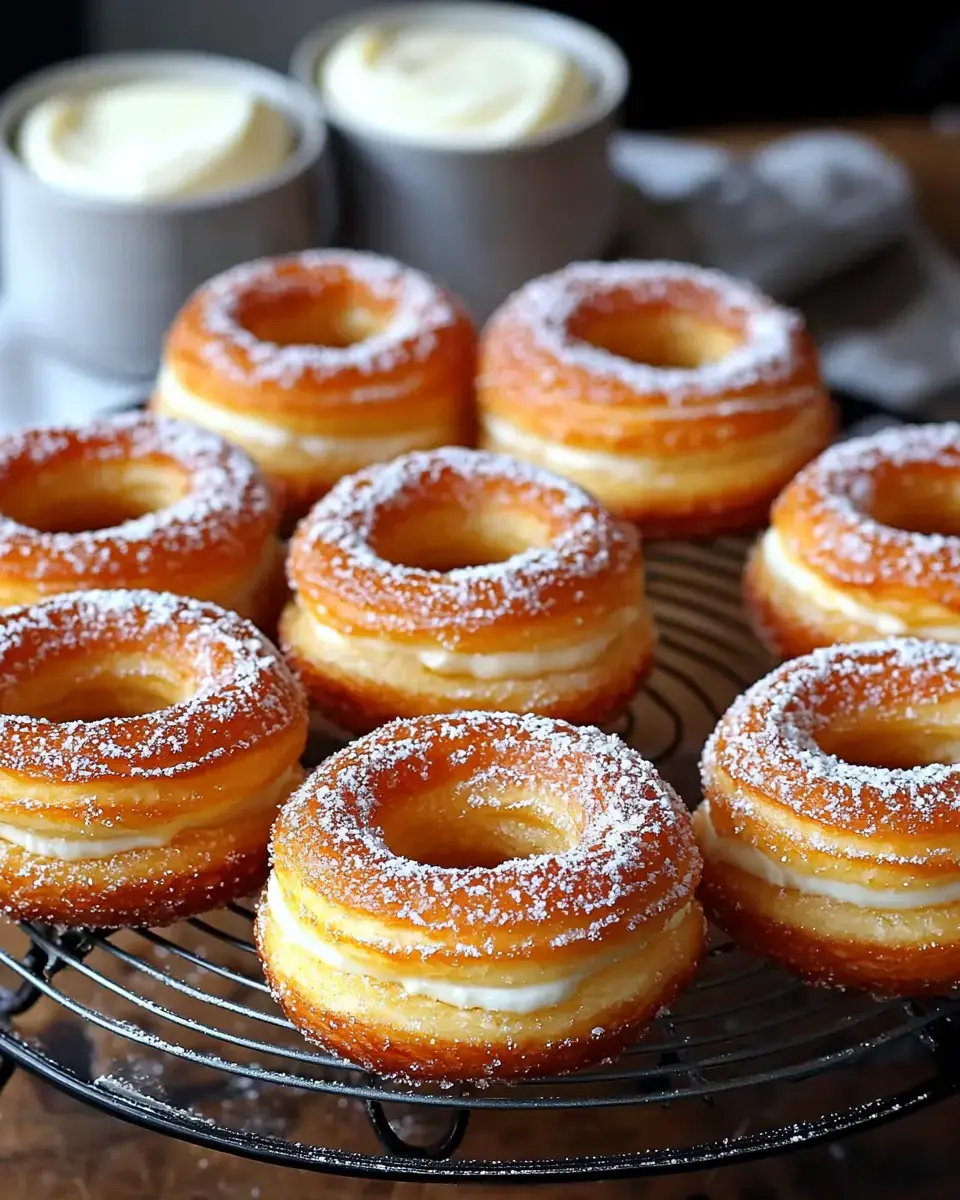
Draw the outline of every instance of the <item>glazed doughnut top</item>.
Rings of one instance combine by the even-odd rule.
[[[335,894],[338,905],[377,916],[409,931],[403,947],[425,954],[451,951],[475,957],[495,951],[476,944],[477,931],[510,931],[509,954],[523,954],[523,944],[549,935],[557,948],[593,940],[609,929],[629,930],[687,904],[701,864],[683,804],[650,764],[616,737],[532,715],[469,712],[394,722],[329,758],[284,807],[274,831],[274,865],[322,896]],[[450,867],[418,862],[389,850],[378,817],[409,794],[437,788],[467,796],[467,803],[481,805],[530,793],[532,785],[540,791],[542,804],[572,813],[571,848],[507,860],[491,867]]]
[[[174,331],[171,353],[198,357],[225,380],[256,392],[261,407],[276,388],[288,392],[304,383],[337,385],[332,399],[342,403],[342,389],[349,387],[351,403],[380,402],[393,399],[388,378],[397,368],[426,364],[449,334],[462,328],[464,316],[450,297],[422,273],[381,256],[350,250],[314,250],[283,258],[258,260],[229,269],[200,288],[188,302]],[[359,291],[388,315],[381,327],[346,345],[274,342],[251,331],[247,323],[291,297],[306,292],[347,306]],[[395,388],[412,391],[418,380],[406,374],[398,375]],[[323,403],[322,395],[312,392],[312,403]]]
[[[642,396],[645,406],[669,409],[673,418],[690,409],[725,416],[804,403],[817,388],[816,359],[799,314],[778,305],[751,286],[716,271],[667,261],[627,261],[618,263],[582,262],[533,281],[517,291],[493,318],[489,332],[506,341],[490,365],[501,388],[516,374],[518,386],[532,375],[540,381],[545,398],[601,405],[635,405]],[[727,328],[738,343],[721,357],[695,366],[659,366],[627,358],[578,337],[578,327],[585,314],[621,311],[680,311]]]
[[[304,721],[305,703],[300,689],[270,643],[245,620],[210,603],[150,591],[92,591],[59,594],[36,605],[0,612],[0,775],[65,784],[82,784],[100,780],[163,780],[186,776],[297,731]],[[42,699],[82,681],[88,683],[109,675],[118,660],[131,672],[164,680],[186,694],[177,702],[141,715],[58,721],[23,713],[22,696],[42,682]]]
[[[896,638],[882,641],[833,645],[785,663],[751,688],[731,706],[704,749],[704,768],[712,777],[720,769],[734,782],[733,792],[723,791],[720,801],[733,811],[752,812],[751,791],[835,833],[878,838],[882,844],[871,851],[872,857],[911,861],[911,839],[948,839],[960,832],[960,763],[949,761],[913,766],[866,765],[848,761],[824,750],[819,742],[868,720],[882,760],[885,742],[908,725],[916,739],[925,730],[945,731],[960,701],[960,646],[918,639]],[[804,839],[816,843],[817,833],[807,831]],[[892,843],[900,847],[896,852],[883,850]]]
[[[960,529],[954,497],[960,474],[960,423],[893,427],[870,436],[835,445],[802,471],[778,499],[773,511],[774,527],[811,567],[833,583],[856,588],[890,588],[922,593],[924,599],[960,611],[960,536],[946,532],[928,532],[896,527],[900,507],[915,507],[918,498],[944,522],[943,529]]]
[[[454,649],[464,636],[494,625],[501,629],[529,621],[531,612],[562,614],[584,604],[583,581],[610,579],[610,587],[635,588],[638,548],[636,531],[616,521],[583,490],[549,472],[498,454],[447,447],[435,451],[415,452],[343,479],[300,526],[291,546],[289,569],[294,588],[330,609],[339,600],[350,609],[347,624],[400,639],[428,635]],[[376,552],[380,532],[392,522],[411,519],[425,504],[434,505],[441,501],[451,505],[451,522],[478,505],[495,504],[542,515],[549,535],[543,544],[529,547],[502,561],[439,571],[392,562]]]
[[[268,487],[248,458],[217,436],[181,422],[134,413],[76,428],[31,429],[0,438],[0,578],[31,583],[42,591],[96,585],[107,587],[155,586],[162,579],[169,585],[220,571],[232,575],[260,549],[276,528],[277,512]],[[68,525],[95,491],[108,495],[116,472],[162,473],[170,482],[160,506],[103,528],[63,531],[56,529],[58,518]],[[64,512],[41,513],[55,528],[36,528],[16,516],[46,493],[59,498]]]

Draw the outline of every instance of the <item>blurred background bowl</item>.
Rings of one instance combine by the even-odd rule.
[[[577,116],[519,143],[486,147],[424,145],[350,120],[349,113],[326,112],[335,139],[345,221],[339,235],[350,245],[393,256],[436,277],[462,297],[477,320],[482,320],[513,290],[532,277],[561,267],[572,260],[604,255],[615,237],[619,205],[618,187],[609,163],[608,139],[616,125],[629,82],[629,64],[619,47],[603,33],[577,20],[544,10],[499,3],[409,3],[370,8],[330,22],[301,40],[292,57],[291,72],[303,84],[316,90],[325,55],[353,28],[368,23],[389,29],[417,24],[514,35],[558,47],[582,68],[594,86],[591,99]]]
[[[316,92],[274,71],[252,63],[202,53],[145,53],[95,56],[53,67],[32,75],[8,93],[0,109],[0,254],[6,303],[19,328],[77,364],[114,376],[147,380],[157,369],[163,334],[182,303],[200,283],[229,266],[258,257],[298,250],[327,242],[334,220],[333,186],[328,177],[328,140]],[[17,134],[24,117],[36,104],[56,93],[80,93],[110,84],[152,78],[228,83],[252,91],[285,116],[294,135],[293,149],[278,171],[237,188],[188,198],[141,202],[78,194],[46,183],[31,172],[17,153]]]

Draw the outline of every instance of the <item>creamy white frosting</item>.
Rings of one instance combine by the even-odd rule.
[[[321,938],[298,918],[287,902],[276,876],[271,874],[266,891],[266,904],[280,934],[307,954],[332,969],[398,985],[408,995],[424,996],[456,1008],[475,1008],[487,1011],[524,1015],[561,1004],[573,996],[582,982],[616,960],[615,956],[598,954],[581,969],[539,983],[509,986],[483,986],[471,984],[456,984],[433,977],[417,975],[371,965],[357,960]],[[664,927],[664,934],[678,927],[689,912],[686,906],[671,918]],[[638,986],[644,975],[638,969],[636,976]]]
[[[353,437],[305,435],[250,415],[233,412],[211,403],[184,386],[170,366],[163,366],[156,382],[156,394],[168,408],[169,413],[216,432],[228,440],[260,446],[273,451],[294,450],[304,457],[325,461],[339,456],[349,460],[387,460],[412,450],[431,447],[446,438],[448,430],[420,428],[386,437]]]
[[[210,824],[210,815],[198,809],[175,820],[133,833],[102,831],[104,836],[93,838],[67,833],[42,832],[0,822],[0,840],[15,844],[29,853],[43,858],[73,861],[109,858],[114,855],[141,849],[154,849],[169,845],[180,834],[190,829],[201,828]],[[297,767],[291,767],[263,793],[243,801],[227,813],[219,813],[217,819],[223,822],[243,811],[276,803],[292,790],[301,776]]]
[[[422,23],[393,29],[364,24],[344,36],[320,64],[317,81],[327,107],[335,117],[425,144],[472,147],[517,144],[577,116],[589,103],[594,88],[580,66],[558,47],[520,36]]]
[[[960,641],[960,626],[909,625],[894,614],[884,611],[881,607],[865,603],[826,582],[790,554],[776,529],[770,528],[762,539],[761,554],[764,565],[774,578],[826,611],[838,613],[883,635],[892,636],[910,633],[921,637],[952,641]]]
[[[429,671],[446,676],[466,676],[482,680],[519,679],[538,678],[546,674],[573,671],[590,667],[639,616],[639,610],[628,607],[612,618],[602,633],[580,642],[572,642],[546,650],[530,651],[508,651],[497,653],[468,653],[449,651],[442,648],[416,649],[384,639],[348,637],[308,614],[309,627],[318,640],[345,649],[352,646],[368,653],[412,657]]]
[[[57,94],[43,101],[28,113],[20,133],[19,150],[28,169],[47,182],[70,191],[132,202],[163,200],[208,194],[255,182],[276,172],[292,152],[293,137],[286,119],[252,92],[218,83],[165,79],[143,79],[74,94]]]
[[[922,888],[879,889],[800,871],[772,858],[754,846],[736,838],[719,835],[712,823],[708,801],[701,805],[701,834],[705,854],[712,859],[721,861],[775,887],[823,897],[862,908],[877,909],[914,910],[960,901],[960,882]]]

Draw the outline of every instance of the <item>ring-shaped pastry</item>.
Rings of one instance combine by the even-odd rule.
[[[578,263],[525,285],[493,316],[482,334],[478,386],[482,446],[551,468],[581,484],[616,514],[636,521],[647,535],[688,537],[758,527],[766,518],[769,503],[794,472],[828,444],[834,427],[833,407],[821,381],[816,353],[798,314],[782,308],[746,284],[712,271],[675,262]]]
[[[163,593],[95,590],[60,595],[34,605],[0,613],[0,908],[16,918],[95,927],[164,924],[252,893],[266,878],[268,833],[278,808],[304,777],[298,761],[306,740],[306,710],[301,691],[271,644],[248,622],[211,604]]]
[[[275,622],[284,601],[283,551],[276,535],[279,517],[267,483],[245,455],[216,436],[179,422],[134,414],[79,427],[31,429],[0,437],[0,606],[26,605],[52,594],[90,588],[147,588],[212,600],[268,627]]]
[[[773,506],[771,527],[752,552],[745,576],[746,599],[759,635],[771,648],[785,657],[802,654],[818,646],[896,634],[960,642],[960,423],[895,427],[831,447],[789,484]]]
[[[642,553],[635,529],[616,521],[587,494],[556,476],[505,457],[455,447],[413,454],[344,479],[299,526],[290,546],[288,574],[293,596],[281,619],[281,645],[302,678],[316,712],[338,728],[363,733],[392,718],[467,708],[530,711],[583,723],[602,723],[622,710],[653,661],[653,625],[644,596]]]
[[[686,808],[653,767],[616,737],[539,717],[484,713],[460,713],[395,722],[352,744],[326,761],[285,806],[274,829],[271,876],[258,914],[257,941],[266,974],[278,1002],[306,1036],[370,1070],[419,1078],[468,1079],[568,1070],[610,1056],[626,1044],[693,974],[703,950],[705,921],[694,896],[700,865]]]
[[[209,281],[186,303],[170,329],[151,406],[157,411],[207,427],[241,446],[260,465],[284,500],[289,515],[301,515],[343,475],[410,450],[459,443],[473,438],[472,397],[477,335],[459,303],[423,274],[376,255],[343,250],[325,250],[240,265]]]
[[[960,723],[960,646],[908,638],[833,646],[787,662],[749,690],[726,713],[706,747],[701,767],[705,800],[695,814],[695,828],[705,862],[701,895],[710,916],[738,942],[766,957],[779,960],[811,980],[897,994],[947,991],[960,984],[960,764],[956,763]]]

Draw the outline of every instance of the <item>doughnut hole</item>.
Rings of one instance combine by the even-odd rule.
[[[865,514],[886,526],[912,533],[960,536],[960,477],[944,471],[925,469],[921,464],[908,467],[889,466],[875,477],[869,502],[864,506]]]
[[[385,843],[394,855],[426,865],[449,868],[493,868],[507,861],[569,850],[577,844],[583,813],[566,799],[533,792],[521,786],[495,792],[468,781],[446,791],[429,790],[412,795],[392,795],[383,802],[377,818]]]
[[[506,504],[501,504],[479,497],[465,497],[460,501],[452,499],[411,504],[396,512],[383,513],[371,539],[372,550],[381,558],[393,564],[440,572],[503,562],[529,549],[546,546],[551,541],[552,531],[541,515]]]
[[[960,761],[960,711],[953,723],[945,724],[936,719],[936,715],[899,712],[867,711],[839,725],[833,725],[818,732],[815,740],[821,750],[849,764],[892,769],[911,768],[937,764],[948,764]],[[960,699],[954,702],[960,709]]]
[[[11,487],[8,493],[0,496],[0,512],[24,526],[47,533],[76,533],[114,528],[126,522],[163,509],[183,498],[190,490],[189,476],[175,462],[154,460],[98,463],[95,470],[76,464],[58,466],[54,464],[37,472],[29,487]]]
[[[343,348],[362,342],[385,329],[394,315],[395,303],[375,296],[367,289],[347,278],[314,286],[292,285],[283,288],[251,290],[239,302],[236,318],[240,325],[260,341],[280,346],[299,345],[315,345]]]
[[[581,305],[568,321],[567,330],[571,337],[621,358],[660,368],[696,369],[724,358],[744,342],[742,333],[705,312],[691,311],[637,303],[636,299],[614,293],[593,303],[587,302]]]
[[[66,655],[38,665],[25,677],[8,686],[0,697],[0,712],[45,719],[57,723],[74,721],[89,722],[113,718],[140,716],[167,708],[190,697],[195,690],[194,684],[173,669],[169,662],[130,653],[104,654],[100,647],[92,658],[81,654]]]

